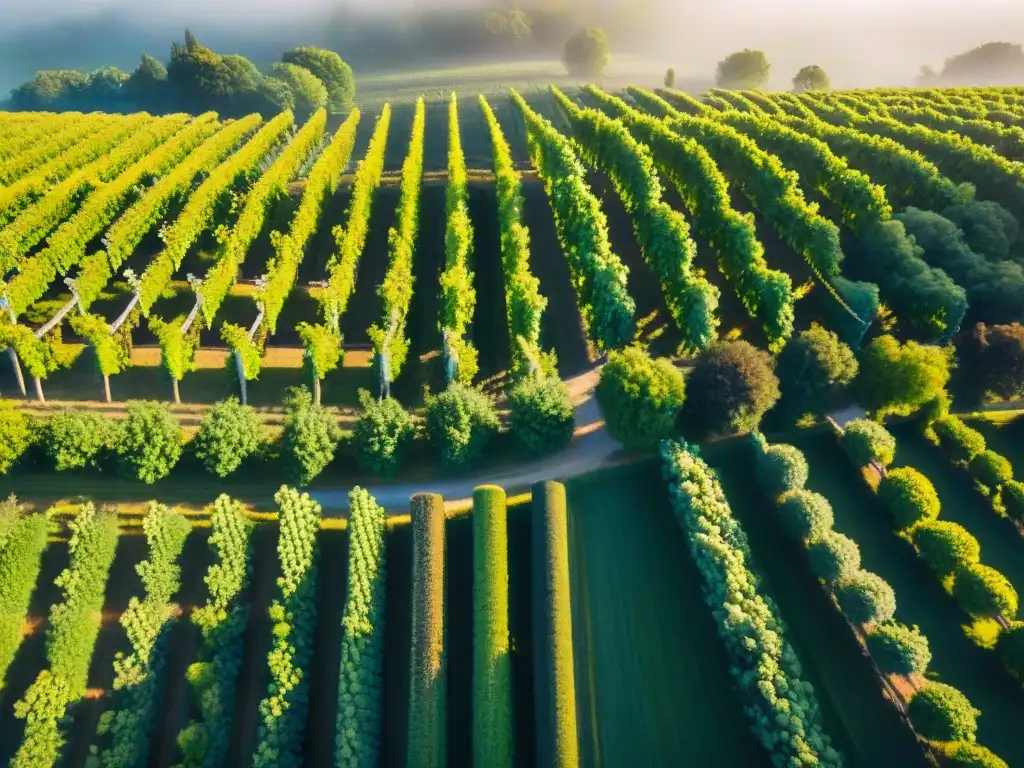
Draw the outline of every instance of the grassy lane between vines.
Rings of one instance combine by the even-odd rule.
[[[647,462],[574,480],[569,483],[569,542],[578,728],[582,766],[653,765],[767,765],[767,757],[751,735],[730,675],[723,647],[700,593],[698,573],[686,550],[678,524],[674,520],[657,462]]]

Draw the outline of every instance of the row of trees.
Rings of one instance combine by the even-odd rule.
[[[45,70],[37,72],[35,77],[12,91],[9,106],[15,110],[44,111],[86,111],[125,112],[147,111],[156,114],[181,111],[195,114],[212,110],[226,117],[239,117],[255,111],[269,117],[287,109],[306,116],[323,107],[338,114],[350,110],[355,92],[355,83],[351,68],[333,51],[310,47],[289,49],[264,75],[244,56],[219,54],[200,44],[192,32],[186,29],[184,43],[172,43],[168,65],[144,53],[137,68],[129,75],[114,67],[105,67],[89,73],[72,70]]]

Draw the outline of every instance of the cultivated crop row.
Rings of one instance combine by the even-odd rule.
[[[40,573],[42,552],[46,548],[48,532],[48,519],[42,515],[22,515],[15,504],[1,504],[0,509],[0,692],[4,690],[7,672],[23,640],[23,628],[33,591]]]

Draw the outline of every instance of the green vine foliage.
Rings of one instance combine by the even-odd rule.
[[[196,356],[199,344],[199,331],[198,324],[194,323],[187,334],[182,334],[181,330],[185,320],[185,316],[180,316],[169,322],[156,317],[149,318],[149,327],[159,341],[161,348],[161,363],[172,379],[180,381],[187,373],[196,370]]]
[[[31,329],[22,325],[0,324],[0,348],[10,347],[14,349],[26,371],[32,376],[43,379],[61,367],[61,357],[59,353],[60,339],[60,328],[55,328],[50,335],[50,340],[37,338]]]
[[[383,306],[383,315],[379,325],[375,324],[368,329],[367,333],[374,347],[373,362],[375,366],[379,364],[381,355],[387,350],[390,381],[394,381],[400,373],[408,354],[409,342],[405,334],[405,326],[413,291],[413,260],[418,229],[425,129],[425,105],[421,96],[416,105],[408,153],[402,167],[400,200],[396,216],[397,224],[388,232],[389,267],[379,290]]]
[[[585,169],[577,158],[568,140],[557,131],[551,123],[533,111],[522,97],[513,90],[511,95],[525,122],[531,159],[545,185],[562,248],[567,259],[581,314],[590,339],[601,349],[617,348],[632,341],[636,329],[635,304],[627,289],[628,270],[611,248],[608,236],[607,220],[599,202],[587,185]]]
[[[341,362],[343,354],[341,333],[335,329],[323,325],[301,322],[296,328],[300,339],[306,351],[306,357],[312,366],[314,374],[318,379],[322,379],[329,373],[337,368]]]
[[[719,322],[716,314],[719,293],[693,265],[696,247],[689,233],[689,225],[683,216],[662,200],[662,188],[650,150],[634,138],[623,124],[595,110],[581,110],[553,85],[552,91],[569,120],[581,154],[590,165],[603,168],[609,175],[633,223],[635,233],[645,259],[659,279],[668,308],[682,333],[684,346],[688,352],[698,352],[716,339]]]
[[[446,341],[446,350],[455,363],[455,380],[470,385],[479,368],[477,350],[466,337],[468,329],[472,323],[476,302],[476,294],[473,284],[473,273],[470,269],[473,247],[473,228],[469,216],[467,175],[459,128],[457,99],[453,92],[449,105],[448,181],[446,193],[445,269],[440,276],[441,304],[439,328]]]
[[[96,315],[86,313],[75,316],[71,320],[72,329],[85,340],[93,350],[98,371],[104,376],[112,376],[123,372],[130,364],[130,347],[126,348],[122,334],[111,335],[109,327],[105,319]]]
[[[221,337],[225,343],[242,360],[242,369],[246,380],[250,381],[258,379],[261,367],[261,361],[263,354],[263,347],[258,340],[263,337],[250,338],[248,329],[231,323],[224,323],[221,328]],[[229,359],[226,364],[233,369],[234,363]]]

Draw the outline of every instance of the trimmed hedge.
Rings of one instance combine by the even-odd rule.
[[[911,467],[902,467],[890,470],[878,487],[878,496],[892,514],[898,529],[905,530],[924,520],[933,520],[938,517],[940,510],[940,501],[933,485],[923,474]]]
[[[407,768],[444,768],[447,764],[447,729],[446,664],[444,642],[445,515],[443,499],[437,494],[417,493],[410,500],[413,541],[412,564],[412,631],[411,636]]]
[[[1024,483],[1016,480],[1012,480],[1006,483],[1002,490],[1001,499],[1008,516],[1014,520],[1024,523]]]
[[[848,578],[860,570],[861,557],[859,548],[855,541],[844,535],[833,530],[828,530],[819,538],[810,540],[807,545],[807,552],[812,572],[817,576],[832,584],[841,579]]]
[[[474,575],[473,596],[474,614],[473,635],[473,764],[496,768],[510,768],[513,763],[513,735],[509,619],[508,543],[506,498],[504,490],[495,486],[479,486],[473,492]]]
[[[534,764],[540,768],[572,768],[579,765],[574,677],[567,524],[565,487],[559,483],[548,481],[534,484],[532,491],[532,548],[533,552],[532,591],[536,754]]]
[[[942,755],[944,759],[944,765],[950,768],[1010,768],[1007,763],[990,750],[978,744],[967,741],[956,741],[947,743],[933,745]]]
[[[980,559],[980,545],[975,537],[961,525],[950,521],[933,520],[922,523],[911,532],[911,538],[921,558],[940,576],[946,576],[968,566],[979,563]]]
[[[0,692],[3,691],[6,672],[23,640],[23,626],[40,572],[42,555],[47,545],[48,531],[48,521],[42,514],[15,518],[6,529],[6,534],[0,542]]]
[[[671,435],[684,402],[685,394],[684,375],[669,359],[653,359],[639,347],[632,346],[620,351],[611,350],[608,355],[608,361],[601,370],[595,393],[610,434],[628,448],[641,448],[653,446],[661,439]]]
[[[917,731],[926,738],[935,741],[948,741],[963,740],[974,741],[977,728],[977,716],[981,714],[979,710],[975,709],[964,694],[951,686],[935,682],[930,682],[917,691],[908,704],[908,713]]]
[[[887,622],[893,618],[896,608],[895,594],[891,586],[877,574],[862,570],[836,583],[835,595],[843,611],[852,622],[862,624]]]
[[[971,475],[984,486],[991,489],[999,488],[1013,479],[1013,469],[1009,460],[992,450],[984,450],[971,460],[968,468]]]
[[[801,490],[805,487],[809,474],[809,470],[806,459],[801,451],[793,446],[782,444],[769,445],[761,433],[751,433],[756,448],[755,475],[764,493],[773,500],[789,491]]]
[[[984,437],[980,433],[966,425],[961,419],[953,415],[948,415],[932,423],[931,427],[937,437],[940,448],[954,461],[967,464],[986,449]]]
[[[924,674],[931,660],[931,653],[927,638],[915,627],[908,627],[897,622],[879,624],[868,632],[865,639],[869,653],[880,669],[886,673],[907,675],[912,674]]]
[[[999,615],[1009,620],[1015,617],[1018,606],[1018,596],[1015,589],[1006,577],[996,569],[979,563],[970,565],[956,573],[952,591],[953,595],[964,610],[973,616],[993,618]]]
[[[896,440],[880,423],[864,419],[857,419],[846,424],[839,439],[840,444],[853,463],[859,467],[867,467],[873,460],[885,467],[889,466],[895,458]]]
[[[834,522],[833,511],[827,499],[822,495],[806,490],[794,490],[784,494],[777,500],[777,508],[782,528],[789,538],[800,540],[819,538],[831,529]]]

